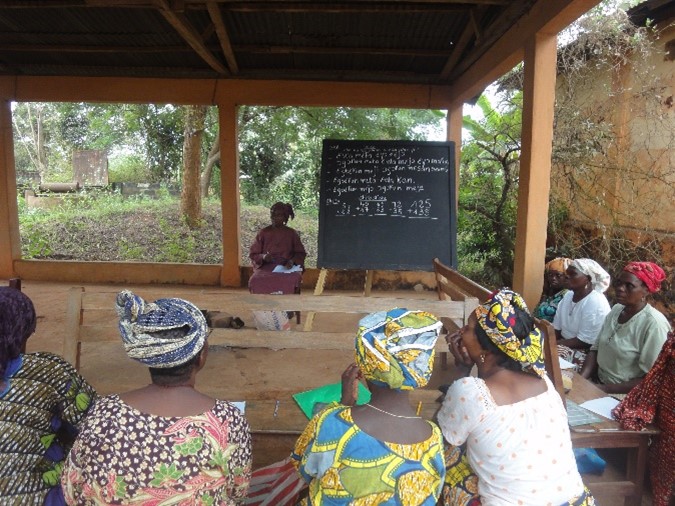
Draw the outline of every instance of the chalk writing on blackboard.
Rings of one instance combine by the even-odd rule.
[[[334,145],[330,151],[334,153],[333,164],[325,168],[326,172],[325,177],[332,182],[326,191],[325,200],[326,211],[337,217],[370,216],[386,216],[402,218],[437,220],[440,213],[447,213],[447,209],[436,209],[431,198],[423,198],[428,189],[424,186],[429,182],[427,175],[434,173],[448,173],[449,156],[429,154],[427,150],[417,146],[378,148],[372,145],[365,145],[361,147],[346,147],[337,152]]]
[[[434,255],[454,265],[455,222],[450,203],[454,201],[454,147],[453,143],[413,141],[339,141],[325,140],[321,176],[319,248],[319,265],[333,267],[394,268],[429,268]],[[410,238],[405,244],[395,238],[400,236]]]

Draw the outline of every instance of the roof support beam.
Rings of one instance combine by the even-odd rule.
[[[525,16],[495,43],[493,47],[480,58],[451,85],[450,92],[453,101],[466,101],[480,93],[490,84],[513,68],[517,64],[523,60],[525,42],[539,32],[556,34],[594,6],[600,3],[600,0],[539,0]]]
[[[446,80],[460,59],[466,48],[471,41],[473,36],[478,40],[481,34],[477,32],[477,28],[480,24],[480,19],[485,11],[484,7],[479,7],[469,12],[470,20],[471,22],[467,24],[459,39],[453,44],[453,51],[443,68],[440,75],[442,80]]]
[[[525,50],[525,73],[522,121],[522,139],[520,165],[513,285],[514,289],[522,294],[528,306],[533,308],[539,300],[543,285],[549,202],[554,105],[555,99],[557,40],[556,34],[540,33],[531,38],[527,43]]]
[[[159,11],[164,18],[210,67],[220,74],[227,75],[228,71],[223,65],[204,44],[199,34],[189,22],[183,14],[177,13],[172,10],[165,0],[157,0]]]
[[[212,22],[214,24],[221,48],[232,74],[238,74],[239,70],[237,62],[231,45],[230,38],[224,23],[220,9],[215,1],[207,1],[207,9]]]

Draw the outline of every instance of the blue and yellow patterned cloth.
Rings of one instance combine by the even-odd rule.
[[[356,362],[366,379],[376,385],[399,390],[410,390],[426,386],[433,371],[434,349],[442,324],[430,313],[419,311],[411,311],[401,308],[396,308],[389,311],[370,314],[360,321],[356,343]]]
[[[493,343],[509,357],[519,363],[524,371],[543,377],[546,373],[543,352],[543,339],[541,331],[535,326],[526,338],[521,341],[515,334],[512,327],[516,324],[515,306],[529,313],[526,303],[519,294],[509,289],[503,288],[495,293],[488,301],[476,308],[475,313],[479,324]]]
[[[298,440],[291,458],[302,476],[309,484],[309,495],[303,504],[314,506],[328,505],[335,506],[359,505],[414,506],[434,506],[439,499],[445,474],[442,434],[436,425],[429,422],[433,430],[430,438],[422,442],[413,444],[400,444],[383,442],[362,431],[353,421],[350,406],[336,405],[326,409],[312,419]]]

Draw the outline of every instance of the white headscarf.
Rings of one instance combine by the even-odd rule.
[[[610,285],[610,275],[594,260],[586,258],[582,258],[573,260],[570,266],[573,267],[581,273],[590,277],[593,290],[603,293],[607,290]]]

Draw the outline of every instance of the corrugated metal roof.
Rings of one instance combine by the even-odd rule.
[[[422,83],[446,83],[454,77],[451,68],[442,73],[465,32],[468,37],[459,62],[475,61],[500,36],[529,10],[534,0],[476,0],[470,1],[394,0],[296,1],[274,0],[214,0],[209,11],[206,0],[185,0],[181,2],[158,2],[150,0],[36,0],[30,1],[0,0],[0,74],[45,75],[195,77],[239,77],[343,80]],[[183,5],[182,9],[172,10],[169,5]]]

